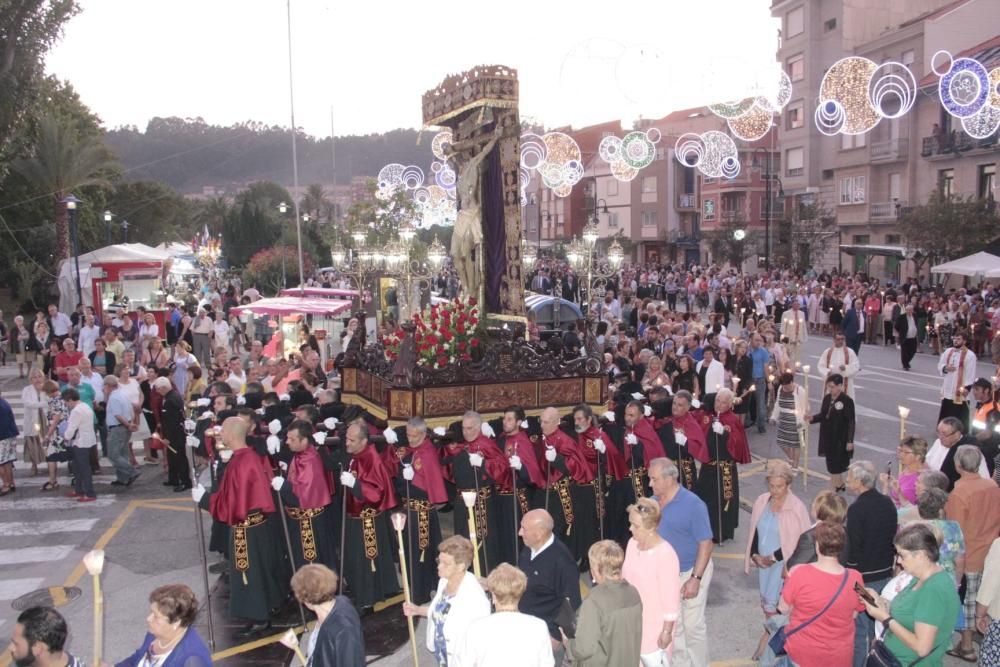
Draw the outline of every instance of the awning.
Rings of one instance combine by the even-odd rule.
[[[301,288],[296,287],[294,288],[286,288],[280,292],[280,296],[299,296],[336,299],[347,299],[356,298],[360,295],[357,290],[334,288],[309,287]]]
[[[257,315],[288,315],[303,314],[333,317],[350,312],[352,301],[311,297],[279,296],[279,297],[261,299],[250,304],[233,307],[229,312],[239,315],[246,313]]]
[[[1000,257],[986,252],[979,252],[972,255],[931,267],[931,272],[937,274],[953,274],[967,276],[981,275],[1000,270]]]
[[[896,257],[901,259],[905,258],[907,249],[903,246],[891,245],[881,245],[863,244],[843,245],[840,245],[840,251],[851,256],[879,256]]]

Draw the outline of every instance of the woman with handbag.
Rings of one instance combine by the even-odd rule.
[[[894,541],[898,562],[906,572],[913,576],[913,581],[889,603],[872,589],[865,589],[874,602],[864,601],[867,612],[872,618],[883,623],[886,630],[872,645],[866,665],[876,667],[891,667],[919,664],[923,667],[940,666],[950,645],[950,639],[961,604],[951,575],[938,563],[940,551],[936,537],[929,526],[923,523],[914,523],[903,526]]]
[[[846,531],[840,523],[820,522],[815,527],[815,540],[816,562],[794,567],[784,585],[779,604],[780,611],[790,616],[788,624],[773,635],[768,645],[771,653],[780,656],[782,646],[788,657],[769,664],[824,665],[830,667],[850,667],[853,658],[854,616],[864,608],[853,588],[864,584],[859,571],[845,568],[840,564],[838,557],[846,542]]]

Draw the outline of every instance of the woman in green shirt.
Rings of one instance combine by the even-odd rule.
[[[952,576],[938,564],[940,551],[935,535],[925,523],[914,523],[901,528],[894,541],[898,560],[903,569],[914,577],[913,581],[891,601],[891,606],[874,590],[866,589],[877,603],[873,605],[865,602],[867,611],[872,618],[883,623],[887,629],[884,638],[886,648],[905,666],[919,659],[921,667],[940,666],[950,642],[951,632],[958,614],[960,602]]]

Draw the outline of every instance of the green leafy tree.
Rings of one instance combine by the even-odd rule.
[[[50,198],[56,231],[55,260],[60,260],[69,257],[69,236],[68,213],[62,200],[75,189],[87,186],[109,186],[108,177],[116,164],[100,139],[81,134],[75,122],[68,118],[47,114],[39,119],[36,135],[31,156],[16,160],[12,165],[38,192]]]
[[[918,274],[923,265],[928,262],[934,264],[954,259],[983,250],[998,235],[995,202],[991,199],[963,198],[956,195],[945,195],[936,190],[930,194],[927,204],[901,210],[899,223],[908,247],[913,252]]]
[[[375,198],[376,186],[374,179],[367,183],[369,196],[365,200],[354,203],[347,211],[344,220],[344,230],[349,236],[356,230],[365,230],[367,245],[383,246],[397,237],[400,225],[405,221],[412,221],[416,219],[416,206],[409,192],[400,190],[385,202]],[[345,246],[349,245],[349,238],[341,241]]]
[[[118,223],[128,221],[128,240],[154,246],[160,243],[190,240],[196,231],[197,222],[193,214],[194,205],[167,186],[158,182],[137,181],[120,183],[109,194],[106,206],[118,216],[111,226],[111,239],[113,243],[120,243],[125,237]],[[104,229],[105,235],[100,238],[103,246],[108,230]]]
[[[731,266],[741,267],[751,249],[755,246],[757,233],[747,229],[747,223],[742,213],[731,216],[725,216],[717,228],[709,230],[702,230],[702,237],[707,243],[714,262],[728,262]]]
[[[259,290],[266,294],[276,295],[283,287],[283,278],[293,279],[297,272],[298,260],[297,251],[290,247],[278,247],[262,250],[251,257],[247,263],[242,275],[244,285],[256,284]],[[315,269],[314,263],[308,254],[303,254],[305,275],[311,275]]]

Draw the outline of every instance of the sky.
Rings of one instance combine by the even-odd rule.
[[[292,55],[296,125],[316,137],[330,136],[332,123],[336,135],[365,134],[421,126],[421,95],[447,76],[481,64],[503,64],[519,70],[520,113],[549,127],[586,125],[620,118],[627,128],[638,117],[659,117],[675,110],[745,96],[752,82],[767,79],[774,66],[779,22],[769,16],[770,0],[616,0],[604,3],[558,0],[440,1],[433,5],[412,0],[291,0]],[[62,39],[47,56],[48,71],[72,83],[85,103],[111,128],[132,124],[142,130],[153,116],[203,117],[209,123],[227,125],[247,120],[290,126],[288,23],[284,0],[79,0],[83,11],[66,24]]]

